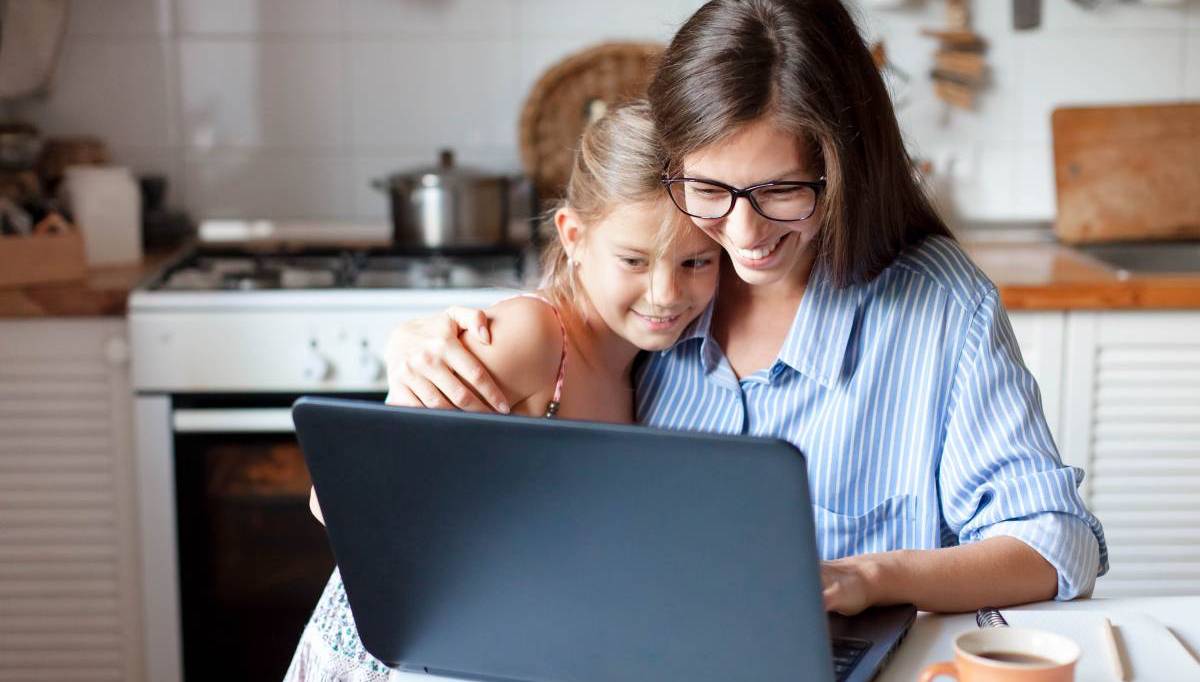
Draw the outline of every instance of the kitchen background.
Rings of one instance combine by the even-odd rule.
[[[283,257],[279,244],[206,244],[204,249],[147,248],[142,263],[86,265],[79,235],[26,237],[0,233],[0,592],[0,679],[123,679],[127,680],[278,679],[332,564],[323,531],[307,511],[308,481],[287,408],[298,394],[326,393],[380,400],[384,392],[382,346],[396,322],[456,304],[486,306],[527,273],[513,253],[492,253],[483,259],[313,248],[302,257]],[[306,221],[278,237],[387,237],[388,198],[369,181],[435,161],[444,146],[456,149],[461,164],[504,173],[519,171],[517,121],[523,100],[546,69],[568,54],[607,40],[665,41],[702,0],[73,0],[56,78],[47,94],[0,104],[0,120],[30,122],[46,137],[92,135],[104,142],[116,163],[169,179],[169,204],[196,219]],[[1102,163],[1102,179],[1134,177],[1173,199],[1131,201],[1076,178],[1086,208],[1102,203],[1136,206],[1123,234],[1141,240],[1109,263],[1096,260],[1110,244],[1071,248],[1048,229],[962,231],[965,247],[998,286],[1064,461],[1087,470],[1083,496],[1104,523],[1114,569],[1097,584],[1097,596],[1125,598],[1200,593],[1200,242],[1145,241],[1197,233],[1200,187],[1194,105],[1156,108],[1122,130],[1126,164]],[[1200,101],[1200,0],[1043,0],[1040,27],[1014,31],[1014,0],[974,0],[972,28],[986,39],[990,80],[972,110],[949,109],[936,95],[929,75],[938,43],[921,31],[947,27],[947,0],[857,0],[868,37],[885,41],[900,117],[914,154],[932,165],[931,183],[954,223],[1044,227],[1056,212],[1050,114],[1065,105]],[[137,254],[136,219],[90,224],[82,208],[76,218],[89,244]],[[1106,144],[1118,136],[1094,129],[1076,147]],[[118,186],[136,217],[135,184],[124,174]],[[20,255],[39,244],[62,258]],[[1059,126],[1059,143],[1087,126]]]
[[[397,169],[432,163],[440,146],[455,147],[463,163],[494,170],[518,170],[516,131],[520,105],[538,75],[562,56],[608,39],[666,40],[701,0],[614,0],[572,3],[550,0],[80,0],[72,4],[68,35],[53,91],[43,100],[12,107],[10,114],[38,125],[46,135],[91,133],[107,141],[116,162],[168,176],[172,203],[186,208],[196,217],[386,219],[386,198],[368,182]],[[1049,116],[1054,107],[1072,103],[1150,102],[1200,98],[1200,2],[1185,0],[1167,4],[1103,2],[1091,10],[1069,0],[1044,0],[1040,28],[1015,32],[1010,1],[973,2],[973,28],[987,40],[992,82],[979,99],[976,111],[946,113],[928,78],[936,42],[919,31],[944,25],[944,2],[861,2],[865,29],[873,39],[884,38],[891,61],[912,78],[897,94],[907,101],[899,113],[915,155],[932,160],[959,218],[970,220],[1050,220],[1055,210]]]

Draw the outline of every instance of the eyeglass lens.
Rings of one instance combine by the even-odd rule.
[[[817,194],[813,188],[805,185],[782,185],[769,185],[753,190],[750,194],[754,208],[765,217],[772,220],[785,221],[803,220],[811,216],[815,209]],[[732,211],[736,197],[730,190],[721,186],[695,180],[681,180],[670,183],[671,197],[679,209],[694,217],[704,219],[717,219],[725,216]]]

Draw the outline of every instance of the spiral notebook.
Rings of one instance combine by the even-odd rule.
[[[1129,682],[1176,682],[1180,680],[1200,680],[1200,664],[1167,627],[1154,618],[1142,613],[1125,611],[1048,610],[1004,609],[1003,616],[1010,626],[1038,629],[1061,634],[1077,641],[1083,652],[1076,670],[1076,682],[1117,682],[1105,639],[1106,618],[1112,622],[1128,673]]]

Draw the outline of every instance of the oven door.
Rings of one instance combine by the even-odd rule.
[[[173,438],[184,680],[275,680],[283,677],[301,633],[334,566],[324,529],[311,515],[308,504],[310,480],[293,428],[289,409],[295,395],[176,397],[172,399],[171,422]]]

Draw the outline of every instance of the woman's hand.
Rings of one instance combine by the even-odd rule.
[[[911,603],[920,610],[947,613],[969,612],[985,606],[1000,607],[1053,599],[1058,589],[1058,571],[1036,550],[1021,540],[1010,536],[997,536],[957,546],[925,550],[897,550],[853,556],[821,563],[821,576],[825,609],[851,616],[871,606]]]
[[[825,609],[848,616],[855,615],[877,603],[876,590],[877,577],[879,572],[873,556],[868,554],[821,562],[821,576]]]
[[[464,347],[459,338],[464,331],[473,334],[484,344],[490,343],[489,321],[484,311],[455,307],[433,317],[411,320],[393,329],[388,339],[385,355],[389,392],[384,402],[393,405],[467,410],[480,412],[495,411],[507,413],[510,408],[502,391],[480,361]]]

